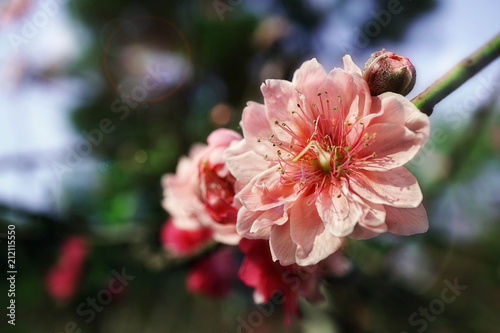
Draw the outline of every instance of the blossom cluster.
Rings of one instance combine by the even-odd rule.
[[[427,215],[422,205],[422,194],[416,178],[403,166],[417,154],[429,136],[429,119],[400,93],[386,92],[374,95],[360,70],[348,56],[344,56],[344,69],[336,68],[328,73],[315,59],[305,62],[295,73],[292,80],[267,80],[261,87],[264,103],[249,102],[243,111],[241,125],[243,136],[229,129],[219,129],[210,134],[206,145],[198,144],[192,147],[188,157],[181,157],[175,174],[166,174],[162,181],[164,192],[163,206],[171,216],[161,233],[165,249],[177,257],[198,253],[212,243],[238,246],[245,256],[238,271],[233,247],[219,247],[207,257],[199,260],[189,273],[187,286],[190,291],[216,296],[227,295],[236,276],[254,290],[254,300],[258,303],[268,302],[278,291],[284,295],[284,308],[287,319],[299,313],[298,298],[302,296],[312,301],[321,299],[320,282],[325,275],[342,275],[349,270],[350,264],[340,251],[346,238],[367,239],[385,232],[403,235],[425,232],[428,227]]]

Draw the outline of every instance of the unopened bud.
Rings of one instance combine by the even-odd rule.
[[[363,69],[363,77],[368,84],[372,96],[378,95],[387,92],[392,92],[400,94],[404,96],[408,94],[414,87],[416,79],[416,72],[414,67],[408,58],[402,57],[392,52],[388,52],[383,49],[374,53],[373,53],[366,63]]]

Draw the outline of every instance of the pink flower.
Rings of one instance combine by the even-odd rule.
[[[298,300],[299,296],[303,296],[312,301],[318,301],[323,299],[319,289],[321,279],[325,275],[342,275],[350,269],[350,264],[340,252],[331,255],[320,263],[315,265],[303,267],[296,265],[283,266],[278,263],[273,261],[267,241],[263,240],[256,240],[242,239],[240,242],[240,248],[246,255],[239,271],[239,276],[242,281],[249,286],[254,287],[254,299],[256,303],[265,303],[269,301],[274,297],[278,297],[283,298],[285,322],[289,323],[291,318],[299,316]]]
[[[163,203],[164,208],[173,216],[173,222],[177,228],[188,230],[198,230],[206,228],[210,229],[215,240],[223,243],[233,245],[237,244],[240,238],[235,227],[237,214],[240,204],[234,197],[234,187],[235,179],[229,172],[222,158],[224,152],[231,142],[241,140],[241,136],[236,132],[226,129],[218,129],[208,136],[208,145],[199,144],[192,147],[189,156],[181,158],[175,175],[171,174],[166,174],[162,180],[165,197]]]
[[[212,297],[222,297],[227,295],[232,289],[237,273],[237,266],[235,256],[232,248],[228,247],[224,247],[207,256],[200,259],[189,271],[187,279],[187,288],[190,292]]]
[[[75,293],[80,283],[81,276],[83,269],[85,260],[88,254],[89,248],[87,240],[81,236],[73,236],[66,239],[62,245],[60,251],[61,254],[57,264],[52,267],[47,274],[46,279],[46,287],[49,293],[53,298],[61,300],[66,300],[72,297]]]
[[[161,241],[164,247],[167,251],[175,256],[186,256],[200,251],[206,244],[212,240],[212,231],[208,228],[204,228],[192,230],[178,229],[170,218],[164,225],[161,231]]]
[[[239,190],[236,196],[243,205],[238,214],[237,231],[246,238],[269,239],[273,260],[279,260],[283,266],[295,263],[304,266],[314,264],[327,257],[338,249],[346,236],[364,240],[386,231],[402,235],[408,235],[426,231],[428,227],[426,212],[421,204],[422,194],[416,179],[403,165],[415,156],[429,135],[429,120],[414,105],[401,95],[389,92],[372,97],[359,69],[348,56],[344,56],[345,70],[336,68],[327,74],[323,68],[315,59],[305,62],[294,75],[292,82],[281,80],[268,80],[261,87],[265,105],[249,102],[244,110],[241,123],[245,139],[230,145],[225,156],[229,170],[236,177]]]
[[[14,21],[21,19],[29,10],[33,5],[33,0],[7,0],[0,5],[0,27],[4,28],[10,24]]]

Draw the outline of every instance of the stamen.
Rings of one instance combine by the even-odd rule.
[[[292,160],[293,163],[297,162],[299,159],[303,157],[312,146],[315,142],[316,141],[311,141],[297,156],[293,159]]]
[[[316,149],[316,154],[320,165],[322,170],[326,173],[327,172],[331,172],[333,169],[330,162],[331,158],[330,153],[324,150],[317,141],[313,140],[309,142],[309,144],[291,161],[295,163],[307,153],[312,146]]]

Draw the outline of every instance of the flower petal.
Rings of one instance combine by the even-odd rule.
[[[361,218],[358,224],[372,231],[379,233],[386,232],[387,230],[387,226],[385,222],[386,215],[384,206],[379,204],[369,203],[371,202],[365,202],[367,209],[365,207],[365,214]]]
[[[319,215],[327,228],[334,236],[341,237],[349,235],[352,231],[354,227],[363,214],[363,212],[359,204],[352,200],[351,200],[335,186],[330,186],[321,192],[316,201],[316,205]]]
[[[429,136],[430,128],[430,124],[428,116],[420,111],[417,107],[406,98],[399,94],[388,92],[372,98],[372,112],[378,113],[381,109],[382,111],[379,116],[372,121],[372,123],[394,123],[401,124],[401,123],[411,131],[419,135],[422,141],[425,141]]]
[[[356,117],[364,117],[370,114],[371,108],[371,101],[372,99],[368,85],[359,75],[353,75],[341,69],[335,68],[328,74],[327,78],[318,90],[322,95],[316,94],[312,96],[308,96],[308,102],[321,105],[322,113],[334,123],[347,121],[351,123],[356,123]]]
[[[270,237],[271,227],[274,225],[280,225],[285,223],[288,219],[288,215],[283,212],[283,207],[275,207],[275,208],[263,211],[250,211],[244,207],[239,209],[236,228],[238,233],[246,238],[255,239],[267,239]]]
[[[273,133],[269,123],[266,117],[266,111],[264,105],[253,102],[248,102],[246,107],[244,108],[240,124],[245,139],[233,144],[226,150],[225,157],[231,157],[250,150],[262,156],[269,155],[276,150],[272,148],[272,144],[268,140],[269,136]]]
[[[298,91],[303,94],[307,96],[316,96],[320,91],[319,89],[325,80],[327,76],[326,72],[322,65],[314,58],[310,60],[305,62],[304,62],[298,70],[294,74],[292,81]]]
[[[280,173],[273,167],[251,179],[251,181],[240,191],[234,196],[248,209],[254,211],[258,210],[261,211],[279,206],[295,199],[298,194],[294,192],[292,187],[283,185],[281,181]]]
[[[361,70],[352,60],[351,56],[349,55],[345,55],[343,58],[344,70],[352,74],[357,74],[362,75],[362,71]]]
[[[371,230],[370,230],[359,224],[354,228],[353,232],[349,235],[349,238],[360,240],[364,240],[373,238],[379,235],[381,233]]]
[[[344,238],[335,236],[331,234],[329,230],[325,229],[322,233],[317,236],[314,242],[314,246],[311,252],[307,254],[298,247],[296,253],[296,263],[301,266],[307,266],[316,264],[330,255],[339,249],[343,242]]]
[[[424,142],[419,134],[414,133],[404,126],[388,123],[378,123],[374,124],[370,124],[365,130],[363,135],[369,137],[375,138],[366,143],[362,140],[358,143],[365,145],[357,152],[360,159],[368,159],[362,164],[362,168],[366,170],[389,170],[403,165],[412,159],[418,152],[421,148]]]
[[[389,205],[397,207],[407,207],[405,208],[417,207],[422,201],[422,193],[415,177],[404,167],[399,167],[383,172],[376,171],[360,170],[351,172],[349,179],[349,187],[361,197],[373,203]]]
[[[198,229],[211,223],[212,219],[210,217],[201,201],[197,197],[192,194],[192,184],[171,174],[167,174],[162,179],[162,183],[164,187],[164,198],[162,202],[163,208],[170,213],[170,215],[175,217],[174,222],[179,228],[190,230]],[[185,160],[182,158],[180,164]]]
[[[242,138],[240,134],[232,130],[222,128],[215,130],[208,136],[207,141],[208,145],[216,147],[221,146],[227,147],[232,141],[237,140],[241,140]]]
[[[371,112],[374,116],[369,119],[363,120],[366,126],[363,135],[372,136],[375,132],[376,138],[368,146],[362,147],[359,153],[359,157],[368,159],[362,168],[369,170],[386,170],[403,165],[414,157],[423,146],[429,135],[430,127],[428,117],[420,111],[408,100],[401,95],[388,92],[372,98],[372,105]],[[371,156],[375,153],[375,157]]]
[[[304,132],[305,124],[297,121],[297,116],[291,112],[297,110],[297,103],[299,102],[298,93],[291,82],[283,80],[266,80],[265,84],[261,85],[261,90],[264,97],[267,121],[273,132],[268,135],[275,134],[275,137],[287,142],[291,143],[292,138],[288,133],[281,129],[278,125],[284,123],[288,125],[292,131],[299,135]],[[268,137],[265,138],[267,141]]]
[[[240,191],[244,185],[248,184],[255,176],[263,173],[267,170],[269,170],[272,164],[271,161],[268,161],[254,151],[248,149],[247,145],[243,142],[234,142],[226,151],[224,155],[224,159],[227,167],[232,175],[237,179],[238,186],[236,186],[235,191],[236,192]]]
[[[325,227],[319,215],[315,205],[309,200],[313,200],[312,196],[298,198],[292,207],[290,213],[290,217],[289,221],[290,225],[290,231],[292,240],[302,252],[302,257],[307,257],[312,250],[315,244],[315,240],[317,236],[324,232]]]
[[[418,233],[425,233],[428,229],[428,219],[426,211],[422,204],[421,204],[415,208],[398,208],[389,206],[385,206],[387,216],[386,218],[386,222],[388,226],[388,231],[395,234],[402,235],[410,235]]]
[[[274,261],[279,260],[280,264],[284,266],[290,265],[296,263],[295,255],[297,246],[292,240],[290,236],[290,223],[286,223],[280,226],[273,226],[271,232],[270,240],[270,244],[271,254]]]
[[[211,227],[213,231],[213,237],[216,241],[224,244],[233,245],[237,245],[242,237],[236,232],[236,226],[233,224],[229,224],[211,223]]]

